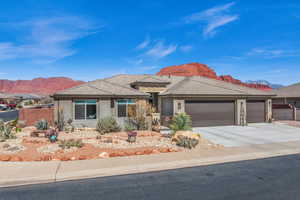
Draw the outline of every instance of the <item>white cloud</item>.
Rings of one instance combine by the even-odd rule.
[[[137,46],[136,49],[143,49],[147,47],[148,47],[148,46],[150,43],[151,42],[149,37],[145,37],[147,38]]]
[[[141,67],[140,68],[140,69],[145,70],[151,70],[156,69],[160,66],[143,66]]]
[[[77,40],[81,38],[85,37],[91,34],[95,33],[96,28],[88,21],[82,18],[73,16],[63,16],[65,17],[43,18],[37,19],[9,25],[17,30],[22,30],[21,31],[26,33],[26,36],[21,37],[23,42],[20,44],[10,42],[6,42],[0,43],[0,60],[16,59],[21,58],[29,59],[35,62],[39,62],[43,63],[52,62],[74,54],[77,52],[72,47],[72,43]]]
[[[176,44],[172,44],[166,45],[165,46],[164,41],[159,41],[145,53],[145,55],[150,57],[157,58],[157,59],[165,57],[175,52],[177,48],[177,46]]]
[[[300,54],[300,52],[298,52],[290,50],[277,49],[267,48],[255,48],[246,53],[247,56],[260,56],[266,58],[271,58],[288,57],[299,56]]]
[[[215,35],[217,31],[217,29],[238,19],[240,17],[237,15],[233,15],[227,14],[229,10],[229,9],[236,3],[232,2],[227,4],[215,7],[205,10],[201,12],[195,13],[185,17],[183,20],[186,24],[198,23],[202,23],[206,24],[203,30],[203,36],[206,37],[211,37]]]
[[[188,52],[192,50],[193,48],[193,46],[189,45],[183,45],[185,46],[181,46],[180,49],[182,52]]]

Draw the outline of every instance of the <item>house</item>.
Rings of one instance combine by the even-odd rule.
[[[157,110],[160,115],[161,121],[164,125],[175,113],[185,112],[192,116],[193,126],[241,125],[248,123],[252,123],[265,122],[270,120],[272,116],[272,98],[275,94],[268,92],[204,77],[198,76],[189,77],[175,76],[135,75],[117,75],[109,78],[99,79],[91,82],[58,92],[53,95],[55,102],[55,119],[63,112],[64,120],[73,119],[74,125],[79,126],[84,126],[95,127],[98,119],[107,116],[114,116],[122,124],[128,115],[128,111],[138,103],[151,103]]]
[[[273,101],[274,119],[279,120],[300,120],[300,83],[298,83],[292,85],[274,90],[277,96],[273,97]]]

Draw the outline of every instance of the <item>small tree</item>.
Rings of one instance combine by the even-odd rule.
[[[192,130],[192,121],[190,116],[185,113],[181,113],[177,114],[173,117],[171,122],[169,126],[171,130],[175,133],[178,131],[183,130],[183,131]]]
[[[64,113],[62,109],[60,110],[59,111],[57,121],[55,121],[55,124],[59,131],[64,131],[64,130],[66,123],[64,117]]]

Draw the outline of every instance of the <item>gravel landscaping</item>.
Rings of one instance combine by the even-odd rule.
[[[91,159],[100,159],[112,157],[127,156],[146,155],[160,153],[164,153],[184,151],[189,151],[181,147],[179,147],[171,138],[163,137],[160,133],[151,131],[136,131],[137,133],[135,142],[128,142],[128,132],[117,132],[100,135],[96,130],[86,128],[82,129],[77,129],[73,132],[69,133],[63,132],[59,132],[56,142],[51,143],[50,140],[41,134],[36,135],[32,134],[38,130],[34,126],[23,128],[21,132],[16,133],[16,139],[8,139],[3,142],[0,142],[0,161],[46,161],[59,160],[63,161]],[[196,148],[205,149],[222,148],[208,141],[203,138],[199,137],[199,144]]]

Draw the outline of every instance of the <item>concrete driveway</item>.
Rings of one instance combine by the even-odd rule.
[[[300,141],[300,128],[290,126],[285,124],[277,123],[270,124],[264,123],[258,124],[250,124],[244,127],[240,126],[231,126],[209,127],[204,127],[194,128],[193,131],[199,133],[209,140],[217,144],[225,145],[223,146],[227,147],[243,146],[255,144],[261,144],[274,143],[294,141]]]

